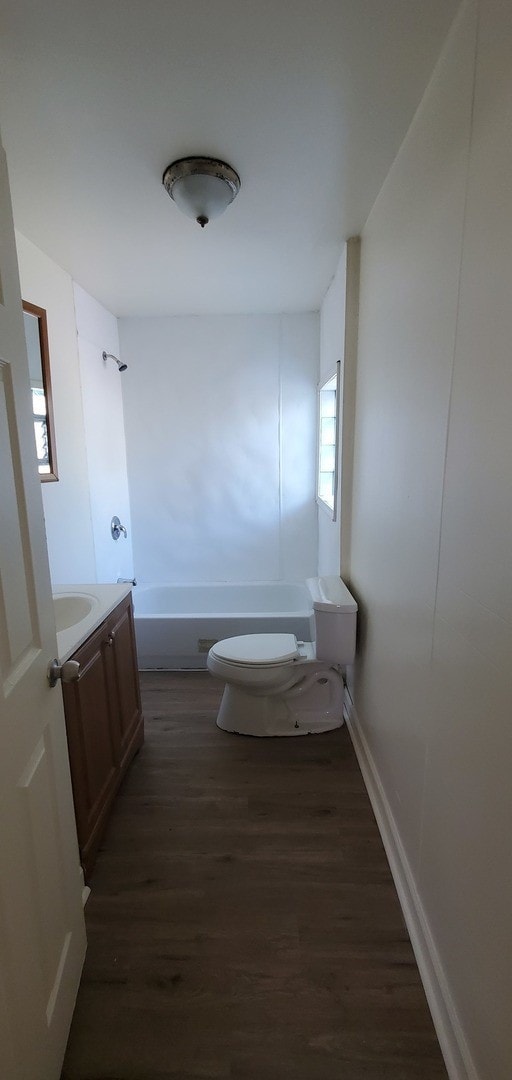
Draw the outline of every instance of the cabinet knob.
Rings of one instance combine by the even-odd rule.
[[[61,666],[56,658],[48,664],[47,673],[47,677],[49,685],[52,689],[60,678],[65,684],[79,680],[80,670],[80,666],[79,662],[72,660],[67,660]]]
[[[107,638],[107,645],[112,648],[114,641],[114,634],[110,632]]]

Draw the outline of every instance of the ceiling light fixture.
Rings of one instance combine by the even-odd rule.
[[[163,183],[169,195],[184,214],[196,220],[202,228],[211,220],[224,212],[237,195],[241,184],[239,176],[233,168],[224,162],[206,157],[196,156],[177,160],[168,166],[163,175]]]

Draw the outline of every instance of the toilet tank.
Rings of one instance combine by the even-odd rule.
[[[316,658],[332,665],[347,665],[353,662],[355,654],[357,611],[357,604],[341,578],[333,576],[308,579],[307,583],[313,602],[316,630]]]

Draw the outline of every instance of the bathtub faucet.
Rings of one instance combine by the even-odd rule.
[[[133,579],[119,578],[117,579],[117,583],[122,584],[120,583],[127,584],[131,584],[131,585],[136,587],[137,583],[135,576]]]

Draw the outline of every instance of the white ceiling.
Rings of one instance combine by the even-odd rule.
[[[72,277],[116,315],[162,315],[180,313],[317,310],[337,264],[343,240],[360,231],[411,120],[459,3],[454,0],[226,0],[1,0],[2,34],[0,45],[0,124],[9,164],[16,227],[70,273]],[[171,160],[193,153],[226,159],[243,180],[239,196],[225,214],[204,229],[181,215],[161,184],[162,172]]]

